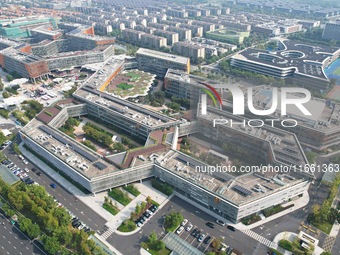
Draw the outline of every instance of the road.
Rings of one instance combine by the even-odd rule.
[[[308,214],[311,212],[311,209],[314,204],[320,204],[327,198],[329,189],[328,187],[321,184],[321,180],[323,176],[324,172],[315,172],[315,177],[314,184],[311,184],[309,191],[310,201],[305,207],[289,213],[275,220],[262,225],[251,230],[267,238],[271,237],[271,238],[275,237],[278,233],[287,231],[297,233],[300,231],[300,227],[302,222],[306,222]],[[316,236],[312,233],[307,232],[319,239],[319,246],[322,247],[326,237],[326,234],[322,232]],[[317,165],[321,165],[325,163],[329,163],[328,159],[323,157],[317,157],[316,162]],[[340,248],[340,241],[338,241],[338,244]]]
[[[208,221],[214,222],[215,218],[183,200],[177,197],[173,197],[170,201],[153,216],[142,228],[138,233],[130,236],[120,236],[114,233],[108,237],[107,241],[119,250],[125,254],[138,254],[141,242],[146,241],[151,232],[155,231],[160,238],[164,233],[162,226],[164,219],[164,215],[168,214],[170,210],[181,211],[184,217],[189,220],[192,224],[203,230],[206,235],[206,233],[217,238],[222,238],[224,243],[240,251],[246,255],[265,255],[267,250],[266,246],[251,238],[239,231],[233,232],[227,229],[226,226],[223,227],[216,224],[214,229],[209,228],[204,224]],[[190,232],[183,231],[181,238],[185,239]],[[196,241],[190,239],[195,247],[197,247],[199,243]],[[199,245],[204,247],[204,243]]]
[[[105,224],[106,220],[104,219],[93,210],[85,204],[79,200],[76,200],[74,195],[67,190],[63,188],[60,184],[44,173],[44,170],[39,168],[35,166],[29,161],[28,165],[24,165],[12,148],[12,146],[8,146],[3,152],[13,163],[22,169],[26,167],[30,170],[34,167],[38,169],[34,174],[31,170],[28,174],[34,180],[46,188],[47,192],[53,196],[69,210],[75,215],[83,222],[93,230],[97,230]],[[54,189],[50,187],[51,183],[57,183],[57,188]],[[39,170],[43,174],[40,176],[36,175]]]
[[[22,232],[12,225],[10,223],[1,213],[0,216],[1,223],[0,228],[0,255],[30,255],[28,254],[36,255],[47,255],[38,248],[33,244],[31,242],[29,238],[25,236]]]

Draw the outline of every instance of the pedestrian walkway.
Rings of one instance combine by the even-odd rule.
[[[115,214],[114,220],[112,220],[106,223],[106,226],[112,229],[116,230],[122,224],[124,220],[129,219],[131,215],[131,212],[134,212],[137,204],[141,204],[144,201],[146,201],[146,197],[144,195],[140,194],[126,206],[116,215]]]
[[[336,237],[331,236],[327,236],[323,244],[323,247],[322,248],[326,251],[331,252],[332,250],[332,248],[334,244]]]
[[[268,247],[277,249],[277,244],[260,235],[253,231],[248,229],[241,229],[240,231],[246,235],[247,235],[252,238],[265,245]]]
[[[245,225],[241,222],[236,224],[229,224],[234,226],[238,229],[252,229],[274,220],[287,214],[304,207],[309,203],[309,195],[307,191],[305,191],[302,197],[287,203],[283,204],[282,206],[286,207],[292,204],[294,204],[294,206],[286,210],[280,212],[271,216],[267,217],[264,219],[254,223],[250,225]]]
[[[109,228],[107,228],[107,230],[105,232],[100,235],[105,241],[114,231],[113,229]]]

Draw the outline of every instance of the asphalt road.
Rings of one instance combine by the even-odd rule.
[[[311,209],[314,204],[320,204],[327,198],[328,194],[329,188],[321,184],[321,180],[323,176],[324,172],[315,172],[315,178],[314,184],[311,184],[309,191],[310,201],[305,207],[289,213],[273,221],[266,223],[261,226],[251,229],[255,232],[269,239],[274,238],[278,233],[287,231],[297,233],[301,230],[299,228],[302,222],[306,222],[308,214],[310,213]],[[321,232],[318,236],[308,231],[308,233],[316,237],[320,241],[318,245],[322,247],[324,241],[327,235]],[[328,159],[319,157],[316,160],[316,164],[322,165],[324,163],[328,163]],[[338,241],[338,247],[340,247],[340,241]]]
[[[27,237],[19,230],[15,226],[11,225],[7,219],[1,214],[0,217],[0,255],[30,255],[28,254],[37,255],[47,255],[33,244],[31,242],[28,237]]]
[[[223,227],[216,224],[214,229],[209,228],[205,224],[207,221],[214,222],[215,218],[183,200],[177,197],[173,197],[164,207],[157,211],[155,215],[145,223],[141,230],[136,234],[129,236],[120,236],[114,233],[106,240],[119,250],[125,254],[138,254],[141,242],[146,241],[151,232],[155,231],[160,238],[164,233],[162,226],[164,220],[164,216],[172,210],[177,211],[181,211],[184,217],[190,221],[191,223],[204,231],[204,233],[219,239],[222,238],[224,243],[240,251],[246,255],[266,255],[267,247],[239,231],[233,232],[227,229],[226,226]],[[201,250],[206,248],[207,245],[199,243],[191,237],[187,231],[185,231],[181,234],[181,238],[186,239],[194,246]]]
[[[93,210],[85,204],[79,200],[76,200],[74,195],[62,187],[60,184],[44,173],[43,169],[39,169],[39,168],[35,166],[27,159],[29,161],[28,165],[24,165],[18,156],[13,150],[12,146],[8,146],[3,152],[13,163],[22,169],[26,167],[31,171],[27,174],[38,183],[46,188],[47,192],[53,196],[77,217],[84,223],[92,229],[97,230],[105,224],[106,220],[104,219]],[[57,188],[54,189],[50,187],[51,182],[57,184]],[[30,170],[34,167],[38,168],[35,173]],[[40,171],[42,173],[41,177],[35,174]]]

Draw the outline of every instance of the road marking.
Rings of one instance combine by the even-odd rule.
[[[4,249],[3,245],[2,248],[3,249]]]
[[[13,246],[14,249],[16,249],[16,246]]]
[[[30,250],[28,249],[30,248],[26,247],[27,250]]]
[[[8,241],[9,244],[12,244],[10,243],[12,242]]]
[[[20,243],[23,245],[23,242]]]
[[[15,236],[15,239],[17,239],[17,236]]]
[[[10,233],[11,234],[12,234],[11,230]]]

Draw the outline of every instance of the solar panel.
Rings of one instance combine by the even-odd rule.
[[[74,151],[75,151],[87,159],[91,162],[93,162],[97,160],[97,157],[94,156],[83,149],[75,144],[69,141],[64,138],[59,134],[46,126],[39,126],[40,129],[53,137],[60,142],[66,145],[67,144],[71,145]]]
[[[95,166],[99,169],[102,170],[106,169],[108,166],[101,162],[95,162],[94,165]]]
[[[235,191],[242,195],[246,197],[252,194],[252,192],[238,185],[235,185],[233,188]]]

